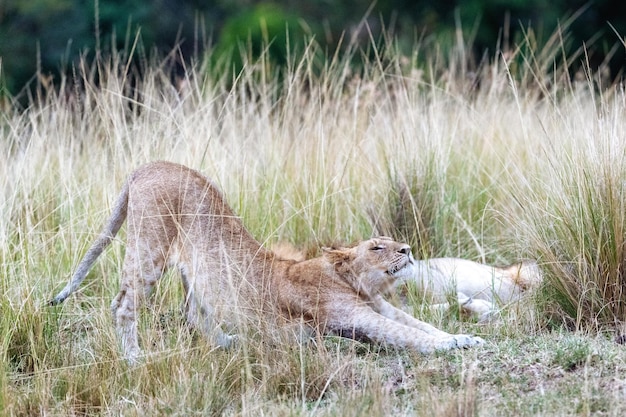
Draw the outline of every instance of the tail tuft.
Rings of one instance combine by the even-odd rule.
[[[61,297],[60,295],[55,296],[52,300],[48,301],[47,305],[50,306],[55,306],[61,304],[65,299],[65,297]]]

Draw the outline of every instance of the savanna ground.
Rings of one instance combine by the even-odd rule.
[[[80,87],[40,85],[26,109],[6,100],[0,118],[0,182],[4,196],[0,205],[0,411],[6,415],[424,415],[625,415],[626,411],[626,348],[615,342],[624,314],[626,146],[626,99],[622,84],[609,85],[594,72],[582,70],[570,78],[566,62],[552,67],[560,52],[558,44],[539,51],[522,46],[472,66],[461,44],[448,56],[418,50],[408,58],[390,49],[373,50],[360,71],[351,70],[347,60],[359,52],[341,54],[320,65],[314,47],[279,77],[263,59],[249,63],[239,78],[212,79],[202,67],[188,68],[186,78],[172,82],[157,61],[147,63],[140,78],[129,70],[123,53],[75,69]],[[124,248],[124,229],[76,294],[57,308],[45,304],[62,287],[102,225],[126,175],[141,164],[160,158],[195,167],[215,180],[253,235],[266,244],[289,240],[314,256],[323,244],[355,241],[382,233],[410,243],[416,257],[455,256],[501,265],[525,258],[538,259],[547,283],[519,309],[504,309],[501,319],[482,325],[452,313],[439,317],[423,313],[417,297],[410,297],[415,314],[449,331],[478,334],[488,342],[482,347],[427,356],[328,336],[300,344],[262,335],[263,326],[244,331],[240,343],[231,350],[219,350],[185,328],[180,310],[183,289],[174,273],[164,277],[140,326],[141,343],[150,355],[138,366],[130,367],[120,355],[108,308],[117,291]],[[584,53],[568,60],[584,62]]]

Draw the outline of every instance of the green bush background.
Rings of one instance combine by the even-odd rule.
[[[370,0],[331,1],[327,0],[262,2],[246,0],[159,0],[146,2],[142,0],[3,0],[0,4],[0,76],[4,93],[17,94],[38,74],[56,77],[60,71],[70,74],[79,57],[115,49],[131,48],[138,32],[138,60],[155,51],[169,54],[176,46],[180,51],[176,59],[182,63],[196,57],[208,48],[227,55],[236,69],[241,65],[241,42],[251,41],[250,54],[258,53],[264,40],[271,43],[268,57],[280,64],[284,64],[288,55],[286,41],[296,50],[305,44],[303,38],[311,37],[332,52],[343,39],[361,39],[362,44],[369,44],[369,36],[377,37],[384,32],[393,34],[401,48],[411,49],[417,41],[431,40],[444,47],[453,44],[459,28],[470,46],[479,57],[485,52],[493,54],[496,48],[515,43],[530,26],[539,45],[566,20],[580,12],[568,30],[563,45],[567,48],[579,48],[584,42],[589,51],[589,59],[593,68],[608,61],[612,77],[619,76],[624,59],[620,36],[626,33],[626,3],[607,0],[586,1],[504,0],[445,0],[436,2],[417,0],[399,0],[379,1],[372,5]],[[369,30],[356,30],[365,16]]]

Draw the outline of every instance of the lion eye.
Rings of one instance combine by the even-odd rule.
[[[373,247],[369,250],[377,251],[384,250],[386,246],[378,245]]]

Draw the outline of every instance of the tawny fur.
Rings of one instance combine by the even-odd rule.
[[[373,341],[426,353],[436,350],[472,346],[482,343],[482,338],[449,334],[418,320],[389,304],[381,296],[411,269],[414,261],[409,246],[383,237],[367,240],[349,248],[326,249],[321,257],[303,261],[284,259],[265,249],[254,239],[208,179],[198,172],[170,162],[156,162],[141,167],[131,174],[116,201],[112,215],[104,229],[83,258],[69,283],[50,303],[57,304],[65,300],[82,282],[93,264],[127,219],[127,242],[120,291],[113,301],[111,307],[125,357],[133,363],[141,353],[138,342],[137,321],[140,307],[166,269],[176,266],[180,271],[186,296],[185,304],[188,321],[220,345],[228,346],[233,338],[222,329],[236,327],[238,314],[276,315],[285,319],[302,319],[320,332],[364,337]]]

